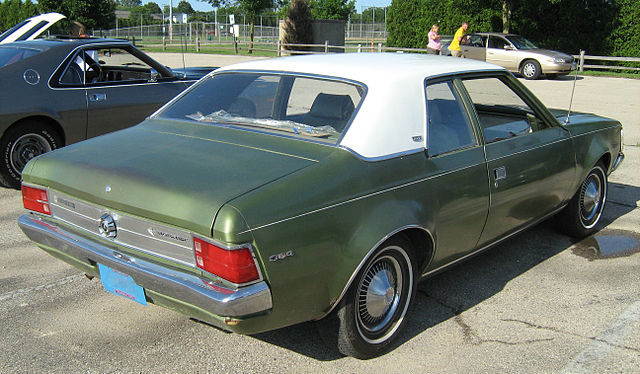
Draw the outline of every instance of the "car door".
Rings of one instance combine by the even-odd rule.
[[[502,66],[511,71],[517,71],[518,61],[517,53],[510,42],[501,36],[489,35],[488,40],[486,54],[486,62],[493,63]]]
[[[425,206],[435,211],[435,228],[436,252],[432,263],[427,271],[431,271],[471,252],[476,246],[485,223],[489,206],[489,183],[483,149],[474,130],[466,107],[455,84],[449,79],[427,83],[426,87],[427,105],[427,168],[438,171],[436,176],[425,187],[434,198],[424,202]]]
[[[479,245],[482,246],[507,235],[557,210],[568,196],[575,173],[575,161],[572,142],[567,131],[557,123],[553,123],[540,107],[526,95],[515,79],[505,76],[473,78],[461,80],[473,104],[483,136],[490,180],[490,205],[488,217]]]
[[[88,65],[94,67],[97,62],[96,72],[89,71],[86,85],[88,105],[87,126],[87,137],[92,137],[136,125],[160,107],[185,89],[191,82],[180,81],[176,78],[163,78],[157,79],[151,66],[130,53],[125,48],[115,47],[107,47],[90,50],[85,55],[87,59],[93,59]]]
[[[486,38],[481,35],[475,34],[466,35],[461,44],[461,50],[465,58],[470,58],[482,61],[485,61],[486,57]]]

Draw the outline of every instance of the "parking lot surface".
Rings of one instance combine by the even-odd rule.
[[[555,232],[550,221],[539,225],[466,262],[422,282],[403,334],[385,355],[365,362],[342,356],[324,346],[312,322],[253,336],[229,334],[154,305],[142,306],[104,291],[99,280],[88,280],[74,268],[46,254],[26,239],[15,222],[23,211],[20,192],[0,187],[0,372],[190,372],[297,373],[302,372],[347,373],[366,372],[397,373],[640,373],[640,174],[640,150],[637,146],[640,136],[640,94],[640,80],[578,77],[574,108],[622,120],[625,130],[625,163],[610,177],[608,201],[599,233],[577,243]],[[549,81],[525,82],[547,106],[559,108],[568,106],[572,81],[566,78]],[[205,63],[192,63],[191,66],[221,66],[211,56]]]

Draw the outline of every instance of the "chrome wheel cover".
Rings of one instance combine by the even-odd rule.
[[[12,146],[10,152],[10,160],[11,166],[19,175],[21,172],[28,161],[37,156],[52,150],[50,143],[42,135],[32,133],[21,136],[17,139]]]
[[[579,205],[581,222],[585,228],[592,228],[597,223],[602,212],[605,201],[606,190],[606,186],[601,174],[603,171],[599,168],[591,172],[584,181],[581,187]]]
[[[413,285],[413,271],[411,267],[409,257],[403,249],[398,247],[389,247],[401,254],[405,261],[407,270],[403,271],[403,266],[395,255],[387,254],[382,254],[369,265],[359,283],[356,292],[356,311],[357,327],[363,339],[372,344],[382,342],[392,336],[400,325],[408,307]]]
[[[534,76],[536,73],[536,68],[534,64],[532,63],[526,63],[523,67],[523,75],[529,78]]]

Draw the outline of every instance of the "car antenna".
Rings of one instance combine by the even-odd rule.
[[[570,117],[572,105],[575,89],[577,78],[578,71],[578,67],[576,66],[574,77],[572,90],[570,98],[569,108],[568,109],[567,116],[564,122],[564,126],[570,123]],[[582,54],[582,50],[580,50],[580,54]]]

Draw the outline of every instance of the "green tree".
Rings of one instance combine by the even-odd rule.
[[[616,0],[614,3],[618,15],[615,26],[609,38],[609,43],[612,48],[611,53],[615,56],[636,57],[640,57],[640,2],[636,0]]]
[[[8,0],[0,3],[0,31],[3,31],[13,26],[23,20],[38,14],[37,6],[30,0],[26,0],[24,3],[20,0]]]
[[[350,14],[355,13],[355,0],[310,0],[309,4],[313,18],[316,19],[325,19],[348,20]]]
[[[195,10],[194,10],[189,2],[185,0],[181,0],[178,4],[177,8],[174,10],[179,13],[184,13],[190,15],[195,13]]]
[[[135,8],[139,6],[142,6],[142,1],[140,0],[118,0],[116,1],[117,5],[118,5],[124,8],[131,9]]]
[[[257,16],[263,12],[270,9],[274,6],[273,0],[203,0],[215,7],[226,6],[236,6],[246,14],[249,19],[250,25],[250,43],[248,52],[252,54],[254,42],[255,24]]]
[[[309,44],[313,42],[312,27],[312,18],[310,9],[307,0],[293,0],[290,4],[288,13],[284,25],[284,33],[283,42],[290,44]],[[285,46],[285,49],[307,50],[309,48],[291,47]]]
[[[39,9],[44,12],[57,12],[65,15],[71,20],[81,22],[88,29],[102,28],[104,29],[113,27],[115,24],[115,14],[116,4],[114,0],[38,0]]]

